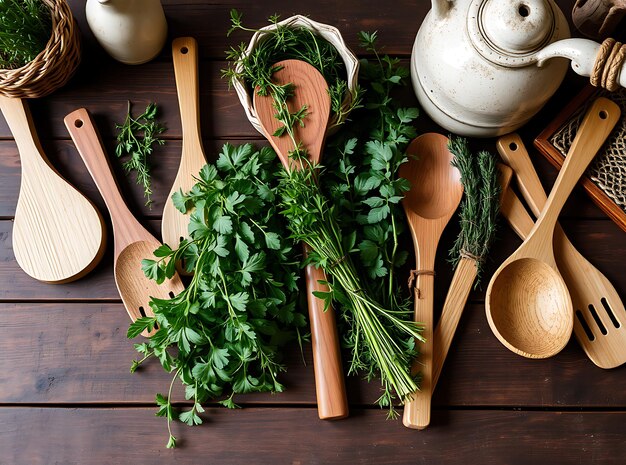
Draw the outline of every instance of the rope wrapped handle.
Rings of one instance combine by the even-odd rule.
[[[620,86],[618,80],[621,68],[626,61],[626,45],[611,38],[607,38],[601,45],[597,54],[590,80],[591,84],[596,87],[602,87],[611,92],[616,91]]]

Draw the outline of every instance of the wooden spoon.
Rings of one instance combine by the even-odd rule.
[[[77,279],[89,273],[103,257],[106,245],[106,228],[101,215],[91,202],[61,177],[48,161],[38,140],[32,119],[23,100],[0,96],[0,108],[15,139],[20,156],[22,176],[13,229],[13,248],[17,262],[26,273],[37,280],[53,283],[66,283]]]
[[[420,391],[413,394],[413,399],[405,403],[403,421],[404,425],[410,428],[422,429],[429,425],[430,419],[430,408],[433,384],[433,316],[434,264],[437,247],[441,234],[461,201],[463,190],[459,170],[451,165],[454,156],[448,149],[448,138],[439,134],[429,133],[420,136],[413,141],[408,148],[409,161],[401,166],[399,175],[411,182],[411,189],[402,200],[415,247],[417,277],[414,289],[415,307],[415,320],[424,324],[424,336],[426,341],[420,345],[419,367],[422,376]]]
[[[89,172],[96,184],[107,206],[112,220],[114,240],[114,274],[117,287],[129,316],[133,321],[141,317],[154,315],[148,303],[152,297],[163,299],[173,298],[185,288],[177,274],[160,285],[144,276],[141,266],[142,259],[153,257],[153,251],[161,245],[135,218],[126,205],[120,193],[98,134],[86,109],[79,109],[65,116],[64,122]],[[143,336],[150,335],[144,330]]]
[[[442,310],[441,316],[434,332],[434,343],[432,385],[432,391],[434,392],[444,363],[459,322],[478,272],[477,261],[471,258],[462,257],[459,261],[451,282]],[[501,189],[500,199],[502,202],[504,193],[508,191],[508,187],[513,174],[512,169],[505,165],[499,164],[499,181]]]
[[[312,337],[312,345],[319,419],[340,419],[348,416],[348,407],[341,361],[339,338],[336,325],[334,311],[331,307],[324,311],[324,302],[313,295],[315,291],[328,292],[328,287],[319,282],[327,279],[322,269],[309,265],[305,270],[308,303]],[[330,100],[327,83],[317,69],[305,62],[297,60],[287,60],[274,64],[283,68],[273,74],[273,80],[279,84],[292,83],[295,87],[295,94],[288,102],[291,111],[299,110],[305,104],[308,108],[303,127],[297,126],[295,130],[296,140],[301,142],[308,151],[309,159],[316,164],[320,161],[330,112]],[[293,162],[287,154],[295,148],[288,137],[276,137],[272,134],[282,125],[274,116],[273,98],[260,96],[254,93],[254,106],[265,135],[286,169],[300,169],[302,164]],[[308,248],[304,246],[306,255]]]
[[[626,309],[616,290],[609,280],[583,256],[579,253],[566,236],[558,223],[555,230],[554,249],[556,262],[570,293],[577,317],[574,321],[574,334],[588,356],[597,366],[607,369],[616,367],[626,363]],[[533,165],[521,139],[518,134],[510,134],[499,139],[497,145],[499,152],[515,171],[522,192],[534,214],[539,215],[546,202],[547,198]],[[523,207],[518,206],[519,200],[511,191],[507,200],[507,211],[503,207],[503,212],[509,214],[508,220],[522,239],[526,238],[533,226],[533,220]]]
[[[489,324],[496,337],[508,348],[517,354],[530,358],[545,358],[555,355],[566,345],[572,333],[574,312],[570,295],[566,285],[558,271],[553,252],[553,235],[559,213],[574,187],[616,123],[620,114],[619,107],[608,99],[599,98],[592,104],[579,129],[547,202],[531,232],[524,242],[496,271],[489,284],[486,296],[486,311]]]
[[[181,119],[182,129],[182,153],[178,171],[164,208],[162,222],[162,240],[174,249],[188,234],[188,228],[190,211],[184,214],[177,210],[171,200],[172,195],[182,189],[183,192],[188,192],[196,182],[194,178],[206,163],[201,136],[199,112],[198,57],[196,40],[190,37],[176,38],[172,44],[172,52]]]

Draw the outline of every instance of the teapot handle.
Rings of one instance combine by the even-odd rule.
[[[451,7],[451,3],[455,0],[432,0],[431,9],[432,13],[436,19],[444,19]]]
[[[563,57],[571,60],[571,67],[578,74],[582,76],[591,76],[592,85],[605,87],[610,91],[616,90],[619,86],[626,87],[626,45],[616,44],[614,40],[608,39],[601,44],[588,39],[573,38],[561,40],[548,45],[537,53],[536,57],[538,66],[542,66],[549,59],[555,57]]]

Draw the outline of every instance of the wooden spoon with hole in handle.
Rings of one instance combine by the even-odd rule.
[[[98,134],[89,114],[86,109],[79,109],[65,116],[64,121],[77,149],[105,202],[110,214],[113,227],[114,243],[114,277],[119,292],[131,320],[153,315],[149,303],[152,297],[163,299],[169,299],[183,291],[184,287],[177,274],[160,285],[145,276],[142,270],[141,261],[153,257],[153,252],[162,244],[137,221],[124,202],[112,173],[111,167],[104,151]],[[147,336],[151,334],[144,330],[143,335]]]
[[[348,417],[348,406],[341,360],[339,339],[333,307],[324,310],[324,302],[313,295],[315,291],[327,292],[329,287],[319,282],[327,279],[322,269],[309,265],[305,269],[308,304],[312,338],[312,345],[319,418],[331,420]],[[291,111],[295,111],[306,105],[308,113],[304,120],[304,127],[295,126],[295,139],[301,142],[308,152],[309,158],[314,164],[318,164],[321,158],[330,111],[330,100],[327,83],[317,69],[305,62],[297,60],[286,60],[273,65],[283,67],[271,76],[277,84],[292,83],[295,87],[294,95],[287,101]],[[265,135],[286,169],[301,169],[301,163],[290,159],[289,154],[294,148],[290,138],[273,136],[275,132],[282,124],[274,116],[276,112],[273,106],[273,98],[269,96],[260,96],[254,92],[254,106]],[[305,255],[310,250],[304,245]]]
[[[529,358],[545,358],[555,355],[566,345],[572,333],[574,314],[570,293],[558,270],[554,256],[553,245],[554,232],[559,213],[577,182],[616,124],[620,115],[619,107],[608,99],[600,98],[593,102],[578,131],[546,204],[532,230],[524,242],[496,271],[489,284],[486,296],[486,311],[489,324],[496,337],[511,351]]]
[[[623,302],[614,287],[607,278],[584,257],[580,254],[567,237],[561,227],[557,224],[554,241],[554,251],[557,265],[570,292],[576,315],[574,322],[574,334],[588,356],[597,366],[607,369],[619,366],[626,362],[626,310]],[[544,206],[547,198],[533,165],[521,139],[517,134],[510,134],[499,139],[497,145],[499,153],[515,170],[520,188],[532,211],[537,215]],[[512,191],[508,196],[506,213],[511,216],[509,221],[519,236],[524,240],[535,223]]]
[[[178,98],[181,116],[182,134],[182,153],[178,171],[164,207],[162,222],[162,241],[174,248],[178,247],[179,242],[188,236],[189,212],[183,214],[174,205],[171,199],[173,194],[181,190],[184,194],[189,191],[196,182],[194,178],[207,162],[204,154],[201,133],[199,114],[198,56],[196,39],[189,37],[182,37],[174,40],[172,44],[172,51]]]
[[[420,391],[413,393],[413,399],[405,403],[403,421],[404,425],[410,428],[423,429],[430,423],[431,400],[433,387],[433,355],[434,347],[433,329],[434,267],[436,251],[440,236],[460,203],[463,193],[459,170],[451,165],[454,156],[448,149],[448,138],[440,134],[428,133],[420,136],[412,141],[407,150],[409,161],[400,167],[399,176],[408,180],[411,184],[411,190],[407,192],[403,200],[403,205],[413,240],[416,256],[416,281],[414,289],[415,307],[415,320],[424,324],[423,336],[427,340],[420,345],[419,368],[422,376]]]
[[[476,260],[463,256],[459,261],[452,279],[444,304],[441,316],[434,332],[432,391],[434,392],[444,363],[459,322],[477,275],[478,269]],[[499,164],[499,182],[501,189],[501,201],[504,193],[508,191],[508,187],[513,174],[512,169],[505,165]]]
[[[31,116],[23,100],[0,96],[0,108],[16,141],[21,161],[21,181],[12,234],[13,248],[18,265],[30,276],[38,280],[50,283],[66,283],[80,278],[90,272],[103,257],[106,246],[106,227],[100,214],[93,204],[60,176],[47,160],[37,136]]]

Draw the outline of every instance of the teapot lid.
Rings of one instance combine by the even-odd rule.
[[[557,22],[553,2],[549,0],[474,0],[470,6],[468,14],[468,32],[473,45],[483,57],[495,63],[510,67],[526,66],[532,62],[535,53],[546,45],[552,42],[555,35]]]

